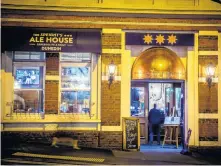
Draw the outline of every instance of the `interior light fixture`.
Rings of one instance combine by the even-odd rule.
[[[114,80],[115,70],[116,70],[116,66],[113,61],[113,59],[110,64],[108,66],[108,70],[109,76],[108,80],[109,84],[109,90],[110,88],[110,87]]]
[[[215,73],[215,68],[214,64],[210,63],[206,66],[206,81],[210,89],[212,85],[212,78],[214,77]]]

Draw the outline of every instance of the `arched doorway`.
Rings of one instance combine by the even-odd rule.
[[[181,60],[176,53],[169,49],[164,47],[153,47],[142,52],[136,59],[133,64],[131,72],[131,116],[140,118],[141,134],[141,144],[146,144],[149,142],[148,123],[148,114],[151,108],[152,109],[155,103],[165,116],[172,115],[170,114],[174,111],[175,116],[179,116],[182,121],[184,120],[184,84],[186,76],[185,68]],[[161,142],[163,139],[164,131],[162,128],[161,133]],[[181,137],[182,132],[179,132]]]

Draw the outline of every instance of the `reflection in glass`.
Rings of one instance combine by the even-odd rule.
[[[19,113],[17,112],[24,113],[38,113],[43,112],[43,95],[42,91],[34,90],[16,90],[14,93],[14,112]]]
[[[173,92],[173,88],[172,84],[164,83],[149,83],[149,110],[153,108],[155,103],[156,105],[157,103],[157,108],[164,112],[164,113],[168,111],[166,103],[170,103],[172,104]]]
[[[67,88],[67,89],[71,88],[86,89],[84,88],[90,89],[90,68],[88,67],[62,67],[61,70],[61,88]]]
[[[61,104],[60,109],[61,113],[89,113],[90,105],[90,91],[62,91],[61,96]]]
[[[132,87],[131,90],[131,116],[144,116],[144,87]]]
[[[181,116],[181,88],[175,88],[175,96],[176,102],[175,106],[177,113],[178,111],[178,116]]]

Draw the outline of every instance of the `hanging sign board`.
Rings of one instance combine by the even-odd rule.
[[[36,28],[13,27],[2,27],[2,40],[4,41],[3,46],[3,51],[19,51],[42,52],[88,52],[101,53],[101,34],[100,30],[95,30],[91,31],[85,30],[81,30],[59,29]]]
[[[140,123],[138,118],[123,118],[123,148],[124,150],[133,151],[139,151],[140,149]]]

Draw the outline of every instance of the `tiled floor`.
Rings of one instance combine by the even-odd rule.
[[[139,151],[144,152],[154,152],[152,151],[157,152],[179,152],[183,149],[182,148],[180,145],[177,149],[176,146],[177,145],[164,145],[164,147],[161,146],[163,145],[158,145],[152,144],[154,145],[150,145],[146,144],[148,145],[141,145],[141,150]]]

